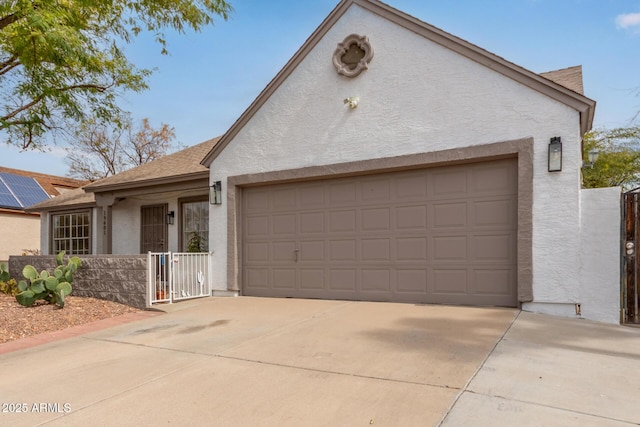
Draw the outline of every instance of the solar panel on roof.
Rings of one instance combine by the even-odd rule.
[[[35,204],[45,200],[50,199],[48,195],[34,178],[12,174],[4,172],[0,172],[0,180],[8,190],[7,193],[15,199],[18,204],[14,204],[12,207],[24,208]],[[11,199],[7,198],[7,202]]]
[[[20,203],[13,195],[6,185],[0,180],[0,206],[8,208],[20,208],[22,207]]]

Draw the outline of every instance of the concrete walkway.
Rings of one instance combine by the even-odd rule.
[[[422,426],[540,426],[622,426],[640,423],[640,330],[500,309],[336,301],[277,299],[241,297],[197,300],[166,306],[167,313],[78,336],[0,355],[0,410],[0,425],[51,425],[55,426],[118,425],[325,426],[343,425]]]

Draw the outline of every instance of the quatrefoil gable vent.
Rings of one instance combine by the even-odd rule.
[[[342,42],[338,44],[333,56],[333,63],[338,73],[347,77],[356,77],[364,70],[368,68],[369,63],[373,57],[373,50],[366,36],[360,36],[356,34],[351,34],[345,38]]]

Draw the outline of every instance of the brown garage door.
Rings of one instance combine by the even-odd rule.
[[[496,161],[354,177],[248,188],[243,191],[243,291],[244,295],[428,303],[516,306],[517,164],[515,158]]]

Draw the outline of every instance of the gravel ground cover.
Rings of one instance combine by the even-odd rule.
[[[70,327],[84,324],[133,312],[141,311],[139,309],[118,303],[93,298],[79,297],[71,295],[65,298],[65,307],[61,309],[54,305],[39,300],[33,307],[23,307],[16,301],[15,297],[0,293],[0,343],[7,342],[43,333],[57,331]]]

